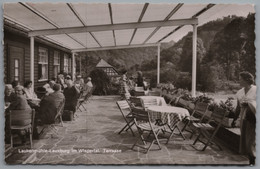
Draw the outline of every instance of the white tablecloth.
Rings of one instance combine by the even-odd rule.
[[[137,97],[140,98],[142,103],[143,104],[145,100],[149,100],[156,99],[157,100],[157,104],[154,106],[158,105],[156,106],[167,106],[167,105],[163,97],[157,96],[141,96]],[[145,109],[146,107],[147,106],[142,105]]]
[[[178,107],[168,106],[150,106],[146,108],[150,116],[151,120],[155,120],[160,119],[163,123],[167,123],[172,126],[176,124],[178,122],[183,120],[186,116],[190,116],[189,111],[186,109]]]

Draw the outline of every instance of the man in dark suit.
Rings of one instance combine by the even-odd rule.
[[[61,91],[61,85],[59,84],[54,84],[53,88],[54,92],[44,97],[40,103],[39,115],[41,120],[43,124],[50,124],[54,123],[55,117],[58,109],[62,101],[64,101],[65,98],[62,92]]]

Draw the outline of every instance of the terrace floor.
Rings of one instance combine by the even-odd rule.
[[[153,164],[162,165],[176,164],[181,165],[190,165],[194,164],[199,165],[248,165],[248,159],[222,146],[223,150],[221,151],[216,148],[209,147],[204,151],[195,150],[191,145],[194,141],[188,139],[184,140],[176,134],[167,145],[162,140],[162,150],[156,151],[151,151],[147,154],[137,151],[133,151],[131,148],[136,139],[130,132],[122,132],[119,136],[118,132],[124,125],[124,120],[115,102],[119,100],[119,96],[93,96],[85,106],[88,111],[78,111],[74,121],[70,121],[64,122],[64,127],[57,127],[59,135],[55,137],[51,137],[51,133],[47,133],[38,140],[34,140],[34,145],[33,152],[26,152],[26,150],[31,150],[21,145],[11,149],[6,144],[6,164],[83,164],[94,165],[101,164],[114,164],[129,165],[142,164],[149,165]],[[188,133],[183,134],[188,135]]]

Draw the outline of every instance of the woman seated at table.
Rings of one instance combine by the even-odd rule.
[[[24,85],[24,89],[23,90],[25,94],[25,97],[29,100],[38,99],[36,94],[35,93],[32,88],[32,81],[28,80],[30,81],[26,81]]]
[[[16,97],[12,86],[11,84],[6,84],[5,87],[5,94],[4,99],[5,103],[9,103],[8,104],[12,102],[15,98]]]
[[[32,81],[28,80],[30,81],[26,81],[24,85],[24,90],[23,88],[24,93],[29,105],[31,105],[29,106],[37,111],[38,107],[39,109],[38,103],[37,105],[39,99],[38,98],[35,92],[33,91],[32,86]]]
[[[79,89],[76,88],[73,83],[71,79],[70,81],[69,79],[65,82],[67,83],[67,87],[65,88],[63,93],[65,97],[65,103],[64,110],[65,110],[73,111],[73,115],[75,113],[77,104],[77,100],[79,96],[80,92]]]
[[[23,86],[18,85],[18,86],[15,87],[15,95],[16,95],[15,99],[11,102],[9,107],[6,110],[6,112],[9,112],[9,110],[30,110],[31,108],[28,103],[23,91]],[[26,138],[25,133],[25,131],[18,131],[17,134],[21,137],[22,143],[25,143]]]

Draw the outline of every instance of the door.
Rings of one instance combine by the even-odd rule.
[[[15,80],[19,81],[22,86],[24,83],[24,49],[19,47],[9,46],[8,48],[9,50],[8,49],[9,66],[8,64],[9,70],[9,83],[13,82]]]

